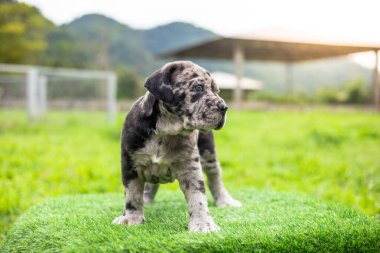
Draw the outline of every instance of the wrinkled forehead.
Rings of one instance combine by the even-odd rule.
[[[174,80],[177,82],[192,83],[203,83],[203,84],[211,87],[212,91],[216,92],[220,91],[219,90],[214,80],[208,71],[198,65],[197,64],[184,62],[179,70],[174,76]]]

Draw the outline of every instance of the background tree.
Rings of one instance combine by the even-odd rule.
[[[46,49],[46,37],[49,31],[53,27],[53,23],[46,19],[37,8],[21,3],[1,0],[0,5],[0,62],[11,63],[33,63],[37,62],[38,55]]]
[[[47,47],[39,60],[39,64],[48,66],[57,67],[80,68],[96,68],[94,58],[94,54],[96,54],[96,50],[93,46],[89,46],[88,43],[68,29],[64,27],[56,27],[47,35]]]

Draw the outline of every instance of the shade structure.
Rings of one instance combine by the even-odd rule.
[[[344,42],[333,39],[320,39],[312,37],[298,36],[288,36],[241,35],[233,37],[221,37],[183,48],[162,54],[163,56],[172,57],[194,57],[220,59],[232,59],[236,48],[241,48],[244,52],[244,58],[247,60],[273,61],[296,62],[341,56],[354,53],[380,50],[380,44],[366,43]]]
[[[234,90],[236,87],[237,79],[236,81],[236,76],[225,72],[212,72],[211,75],[217,84],[220,89],[225,89]],[[259,90],[263,88],[263,83],[260,81],[253,79],[245,77],[243,77],[241,81],[241,88],[244,90],[250,90],[254,91],[255,90]]]
[[[163,57],[190,58],[227,59],[233,59],[235,64],[235,73],[237,77],[237,84],[234,97],[237,104],[242,98],[240,81],[243,75],[242,71],[245,60],[276,61],[285,62],[290,66],[294,62],[298,62],[343,56],[350,54],[363,52],[374,51],[376,56],[380,48],[380,44],[370,43],[341,41],[313,36],[304,36],[294,35],[290,36],[276,35],[276,32],[269,35],[243,35],[231,37],[220,37],[187,47],[162,54]],[[373,84],[374,100],[376,107],[380,108],[380,88],[377,82],[378,78],[378,59],[373,70]],[[289,71],[287,80],[292,80],[291,72]],[[291,70],[291,66],[287,69]]]

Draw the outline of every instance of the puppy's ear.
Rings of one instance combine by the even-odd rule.
[[[162,69],[160,69],[156,71],[149,77],[147,79],[144,85],[144,87],[148,89],[150,93],[151,93],[157,98],[167,103],[171,103],[174,99],[174,95],[172,89],[172,76],[178,67],[177,64],[171,64],[167,66],[166,66]]]

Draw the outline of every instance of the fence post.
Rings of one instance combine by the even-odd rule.
[[[374,53],[375,62],[374,65],[372,81],[373,97],[374,106],[376,110],[380,110],[380,91],[379,74],[379,50],[375,50]]]
[[[37,94],[38,73],[38,69],[33,67],[32,67],[27,70],[27,83],[27,108],[29,120],[30,122],[34,122],[36,119],[38,115]]]
[[[47,77],[45,76],[41,76],[39,77],[38,88],[38,99],[39,111],[40,115],[44,115],[46,113],[47,109]]]
[[[243,49],[241,45],[236,45],[233,54],[235,71],[236,81],[236,86],[234,92],[234,103],[236,107],[240,107],[242,100],[243,93],[241,85],[242,77],[243,79],[244,59],[244,54]]]
[[[108,119],[110,123],[114,122],[116,115],[117,107],[116,103],[117,103],[116,99],[117,79],[116,75],[114,73],[110,73],[107,77],[107,103]]]

